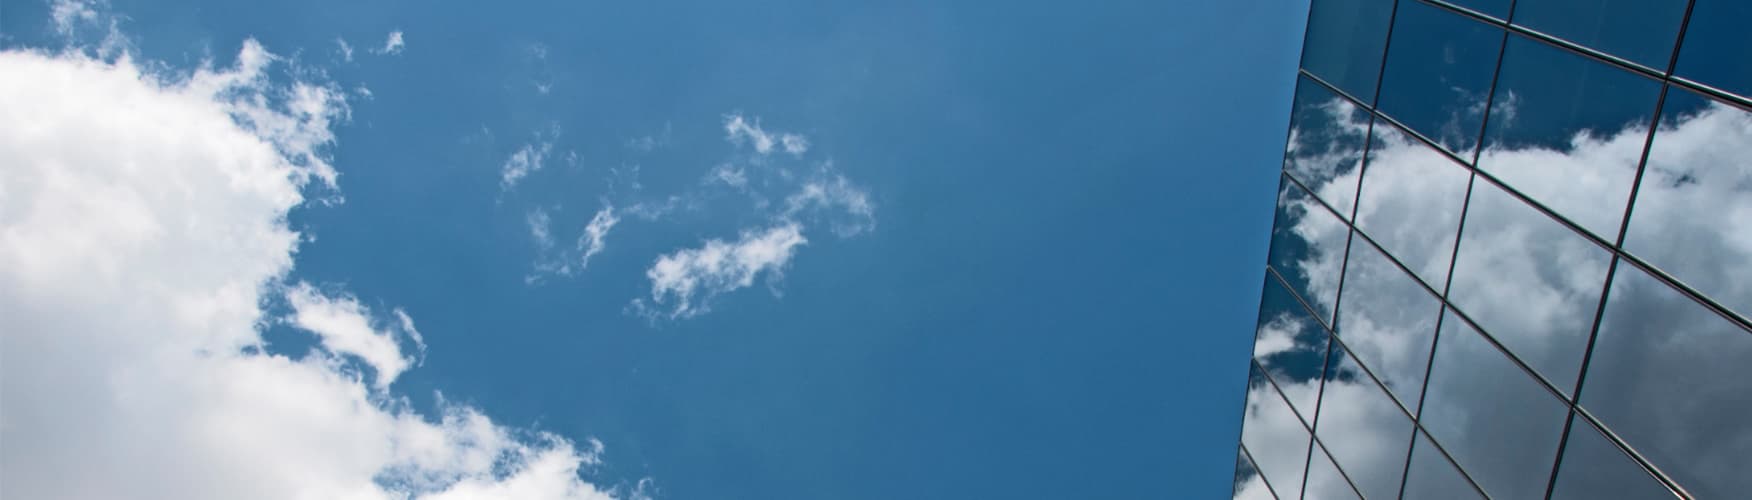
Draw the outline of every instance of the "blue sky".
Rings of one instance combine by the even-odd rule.
[[[593,485],[668,498],[1209,498],[1229,490],[1245,380],[1306,2],[1098,3],[781,2],[365,3],[324,1],[267,5],[172,0],[94,4],[82,28],[60,33],[46,2],[6,0],[0,12],[4,49],[84,47],[101,58],[98,34],[119,33],[132,57],[167,74],[234,65],[247,38],[278,56],[272,82],[314,81],[346,97],[323,152],[339,175],[333,189],[313,182],[285,220],[304,238],[279,282],[309,283],[320,297],[351,299],[387,332],[392,309],[412,318],[398,344],[421,353],[373,402],[396,398],[431,419],[460,403],[505,426],[601,447],[580,472]],[[268,321],[262,351],[295,358],[325,342],[321,326]],[[592,218],[607,213],[597,251],[587,251]],[[269,298],[268,317],[311,304]],[[682,267],[659,279],[660,258]]]

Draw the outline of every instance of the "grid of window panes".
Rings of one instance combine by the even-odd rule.
[[[1752,243],[1752,38],[1752,2],[1741,0],[1313,0],[1294,101],[1244,411],[1233,495],[1242,498],[1738,498],[1752,490]]]

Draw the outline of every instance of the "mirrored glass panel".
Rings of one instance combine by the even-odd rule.
[[[1233,493],[1232,498],[1236,500],[1275,500],[1276,498],[1270,490],[1247,455],[1245,448],[1241,448],[1238,455],[1233,485]]]
[[[1310,10],[1310,17],[1305,36],[1302,64],[1305,69],[1365,102],[1370,102],[1374,98],[1381,60],[1394,0],[1314,0]]]
[[[1505,52],[1488,122],[1484,145],[1477,162],[1478,167],[1607,241],[1615,241],[1643,150],[1660,87],[1656,81],[1524,37],[1512,36]]]
[[[1306,77],[1300,77],[1291,117],[1291,127],[1285,154],[1284,169],[1337,211],[1342,218],[1349,219],[1354,203],[1366,135],[1372,115],[1351,102],[1336,95],[1326,87]]]
[[[1301,489],[1310,437],[1308,431],[1279,394],[1268,382],[1264,374],[1256,368],[1250,372],[1249,387],[1243,421],[1242,442],[1252,456],[1259,471],[1273,491],[1293,492]]]
[[[1422,2],[1401,2],[1396,17],[1377,108],[1468,160],[1472,157],[1480,130],[1488,93],[1503,38],[1501,29]]]
[[[1539,498],[1544,494],[1568,410],[1564,404],[1461,319],[1450,313],[1443,320],[1432,365],[1426,397],[1420,419],[1424,428],[1485,491],[1495,498]]]
[[[1515,5],[1514,22],[1520,25],[1638,63],[1656,71],[1666,71],[1683,18],[1686,2],[1682,0],[1520,0]]]
[[[1734,498],[1752,490],[1752,474],[1747,474],[1747,459],[1752,453],[1752,377],[1747,376],[1748,360],[1752,360],[1752,333],[1674,290],[1633,265],[1621,264],[1616,272],[1580,402],[1626,442],[1699,498]]]
[[[1342,468],[1364,496],[1370,498],[1392,498],[1397,495],[1408,449],[1412,423],[1407,414],[1357,364],[1353,359],[1335,344],[1329,365],[1315,432],[1330,453],[1338,467]]]
[[[1323,447],[1316,443],[1311,455],[1306,488],[1302,498],[1309,500],[1355,500],[1360,498],[1355,490],[1331,461]]]
[[[1375,248],[1359,238],[1355,242],[1346,274],[1337,334],[1408,408],[1416,408],[1421,393],[1437,319],[1441,311],[1438,300]]]
[[[1422,142],[1412,138],[1390,123],[1376,125],[1374,138],[1369,151],[1356,218],[1358,227],[1435,289],[1443,288],[1450,265],[1470,173],[1466,168]]]
[[[1449,0],[1449,3],[1472,10],[1481,14],[1493,17],[1499,20],[1505,19],[1512,3],[1508,0]]]
[[[1589,500],[1605,498],[1626,499],[1672,499],[1677,497],[1657,480],[1611,443],[1595,427],[1577,415],[1565,446],[1564,454],[1553,489],[1551,498],[1555,500]]]
[[[1349,228],[1331,212],[1294,183],[1287,176],[1282,178],[1268,262],[1270,266],[1277,270],[1296,293],[1307,301],[1322,321],[1331,322]]]
[[[1653,142],[1626,236],[1625,247],[1632,253],[1745,317],[1752,317],[1752,230],[1752,159],[1752,113],[1707,99],[1699,95],[1676,88],[1670,90]]]
[[[1412,499],[1453,500],[1471,500],[1484,498],[1482,494],[1472,486],[1456,467],[1434,447],[1428,436],[1419,433],[1418,438],[1413,446],[1403,498]]]
[[[1457,256],[1449,300],[1514,354],[1567,394],[1574,386],[1605,280],[1611,253],[1482,179],[1475,181]]]
[[[1326,329],[1309,315],[1307,310],[1272,273],[1268,273],[1265,281],[1254,346],[1254,359],[1271,377],[1305,423],[1312,424],[1326,354],[1328,335]]]
[[[1752,63],[1752,36],[1747,35],[1746,24],[1752,17],[1752,3],[1741,0],[1696,0],[1676,67],[1676,74],[1742,96],[1752,96]]]

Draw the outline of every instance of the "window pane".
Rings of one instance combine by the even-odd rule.
[[[1752,57],[1752,37],[1746,33],[1746,22],[1752,19],[1752,4],[1743,0],[1696,0],[1676,69],[1678,75],[1743,96],[1752,96],[1752,64],[1746,64]]]
[[[1752,378],[1746,375],[1747,360],[1752,360],[1752,333],[1716,314],[1632,265],[1621,264],[1616,273],[1580,402],[1626,442],[1700,498],[1733,498],[1752,490],[1752,475],[1746,474],[1747,457],[1752,457],[1752,418]]]
[[[1565,393],[1573,390],[1610,261],[1610,253],[1482,179],[1475,182],[1458,253],[1449,300],[1494,338]]]
[[[1426,435],[1419,433],[1417,441],[1413,448],[1405,487],[1404,498],[1411,499],[1456,500],[1483,499],[1483,497],[1466,479],[1453,464],[1438,451]]]
[[[1665,71],[1684,15],[1685,0],[1521,0],[1515,6],[1514,23],[1641,64],[1657,71]]]
[[[1483,14],[1494,17],[1500,20],[1505,19],[1510,9],[1510,0],[1449,0],[1449,3],[1464,7]]]
[[[1359,238],[1354,244],[1347,270],[1337,334],[1408,408],[1415,408],[1421,392],[1437,318],[1441,311],[1438,300],[1368,243]]]
[[[1606,240],[1615,240],[1619,230],[1660,89],[1658,82],[1519,36],[1513,36],[1507,46],[1478,167]]]
[[[1253,464],[1247,457],[1246,449],[1242,448],[1238,455],[1233,487],[1233,500],[1275,500],[1276,498],[1269,489]]]
[[[1311,8],[1302,61],[1303,68],[1366,102],[1372,101],[1379,73],[1381,58],[1393,5],[1393,0],[1315,0]]]
[[[1331,355],[1316,431],[1337,465],[1347,472],[1364,496],[1371,498],[1389,498],[1397,496],[1411,434],[1412,422],[1400,407],[1336,344]]]
[[[1369,150],[1357,216],[1358,227],[1435,289],[1443,287],[1449,269],[1470,173],[1467,169],[1425,144],[1412,138],[1390,124],[1377,124],[1375,138]]]
[[[1538,498],[1544,494],[1568,410],[1566,406],[1454,314],[1450,314],[1444,319],[1431,370],[1428,392],[1420,420],[1427,432],[1437,440],[1486,492],[1497,498]]]
[[[1286,146],[1285,170],[1334,208],[1344,218],[1349,219],[1355,198],[1359,169],[1371,114],[1333,93],[1326,87],[1303,76],[1299,81],[1292,111],[1290,136]]]
[[[1503,30],[1421,2],[1402,1],[1395,18],[1392,42],[1383,79],[1378,108],[1420,133],[1469,160],[1476,144],[1486,99],[1503,36]]]
[[[1671,499],[1676,497],[1668,489],[1611,443],[1595,428],[1577,415],[1574,420],[1569,438],[1565,445],[1564,456],[1552,494],[1552,499],[1590,500],[1605,498],[1630,499]]]
[[[1752,114],[1676,88],[1669,91],[1660,129],[1656,131],[1624,245],[1633,253],[1745,317],[1752,317],[1752,264],[1752,182]]]
[[[1281,185],[1268,263],[1290,284],[1292,290],[1307,301],[1323,321],[1330,321],[1336,296],[1348,232],[1348,227],[1328,210],[1284,176]]]
[[[1359,498],[1356,492],[1341,474],[1322,448],[1317,443],[1310,457],[1310,465],[1306,489],[1302,498],[1310,500],[1353,500]]]
[[[1278,279],[1268,274],[1266,278],[1256,333],[1254,353],[1255,360],[1266,370],[1304,421],[1311,424],[1317,399],[1322,370],[1325,363],[1328,335],[1325,327],[1315,321]]]
[[[1243,423],[1242,443],[1252,455],[1257,468],[1274,491],[1300,491],[1310,438],[1307,430],[1259,370],[1255,369],[1250,372],[1249,388]]]

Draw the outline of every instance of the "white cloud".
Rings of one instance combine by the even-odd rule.
[[[246,42],[233,69],[203,69],[181,77],[155,76],[125,58],[108,63],[78,54],[0,51],[0,114],[0,244],[0,316],[6,324],[0,350],[0,479],[9,498],[285,498],[611,498],[578,476],[599,460],[600,448],[579,449],[558,436],[504,428],[473,408],[447,403],[437,421],[423,416],[383,389],[409,358],[386,332],[397,329],[419,346],[422,342],[405,312],[382,318],[357,302],[292,287],[293,323],[314,331],[325,347],[297,357],[263,352],[263,309],[289,271],[301,236],[287,227],[287,213],[305,202],[305,188],[334,185],[336,174],[318,153],[332,142],[329,121],[345,115],[345,103],[324,85],[271,85],[264,71],[276,59],[253,40]],[[373,387],[347,366],[350,357],[370,365],[380,378]]]
[[[606,249],[606,238],[610,230],[621,221],[613,204],[604,203],[603,208],[596,212],[583,228],[573,248],[555,252],[555,243],[551,230],[551,220],[546,210],[538,208],[528,214],[527,223],[539,253],[533,273],[525,277],[525,282],[531,284],[538,282],[546,275],[572,276],[587,269],[591,258]]]
[[[808,151],[809,142],[803,135],[791,133],[768,132],[761,128],[758,120],[751,122],[739,114],[734,114],[726,116],[724,126],[728,139],[734,144],[750,143],[760,155],[767,155],[777,147],[794,156],[799,156]]]
[[[831,172],[829,163],[820,175],[803,183],[796,192],[787,197],[782,217],[788,219],[800,216],[807,212],[845,213],[850,216],[850,220],[835,220],[832,225],[834,232],[841,237],[849,237],[874,229],[875,221],[874,217],[875,209],[866,191],[854,185],[842,175]]]
[[[737,241],[709,240],[702,247],[677,251],[659,257],[646,274],[652,283],[651,302],[658,307],[670,307],[669,318],[691,317],[709,310],[709,301],[717,295],[751,286],[759,275],[777,276],[782,274],[798,247],[808,243],[795,222],[782,224],[758,231],[743,231]]]
[[[532,173],[542,169],[547,155],[551,152],[552,146],[551,141],[526,144],[508,158],[501,167],[501,187],[504,191],[513,189],[520,180]]]
[[[606,205],[597,212],[587,224],[583,233],[578,240],[577,247],[581,254],[580,259],[580,270],[586,268],[591,257],[599,253],[604,249],[606,235],[619,221],[612,205]]]
[[[403,32],[399,30],[394,30],[388,34],[382,47],[373,51],[379,54],[391,55],[400,54],[405,47]]]
[[[354,48],[343,38],[337,36],[335,40],[337,44],[339,53],[340,53],[344,62],[352,62],[354,59]]]

